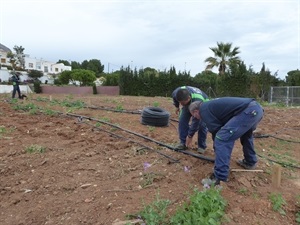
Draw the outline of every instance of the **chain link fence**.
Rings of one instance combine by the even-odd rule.
[[[287,106],[300,106],[300,86],[281,86],[277,87],[271,87],[269,101],[270,103],[283,104]]]

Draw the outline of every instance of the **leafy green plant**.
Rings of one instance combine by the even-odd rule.
[[[116,106],[116,110],[121,111],[125,110],[124,109],[123,106],[119,104],[119,105]]]
[[[160,103],[158,102],[154,102],[153,105],[155,107],[159,107]]]
[[[189,225],[198,224],[213,225],[217,225],[221,224],[221,220],[225,213],[225,208],[227,204],[224,198],[220,194],[221,190],[217,188],[212,187],[203,191],[195,189],[193,194],[190,197],[189,203],[185,203],[181,208],[177,210],[175,215],[170,218],[171,224],[185,224]]]
[[[78,109],[84,108],[85,107],[85,103],[83,101],[77,100],[73,101],[69,101],[65,99],[59,104],[66,107],[70,107]]]
[[[6,133],[7,131],[5,127],[6,126],[0,126],[0,134]]]
[[[46,102],[50,99],[47,98],[38,96],[36,99],[36,101],[45,102]]]
[[[2,138],[2,135],[8,132],[5,126],[0,126],[0,138]]]
[[[29,110],[29,114],[30,114],[34,115],[38,113],[38,109],[34,108]]]
[[[27,148],[25,149],[27,153],[41,153],[45,152],[46,148],[38,145],[30,145],[29,147],[25,147]]]
[[[38,109],[38,105],[37,107],[36,105],[32,103],[27,103],[29,104],[16,104],[12,107],[14,108],[12,109],[19,110],[29,111],[33,109]]]
[[[51,109],[45,109],[43,112],[47,115],[52,116],[56,114],[58,113]]]
[[[220,225],[223,217],[225,213],[225,208],[227,204],[225,200],[221,195],[221,189],[211,187],[211,188],[200,191],[198,189],[194,189],[194,191],[189,198],[189,202],[184,204],[181,208],[177,209],[174,215],[170,217],[167,213],[167,207],[171,204],[170,200],[164,200],[160,199],[158,195],[155,201],[149,205],[145,205],[142,211],[135,215],[130,215],[130,218],[134,216],[143,219],[147,225],[167,224],[174,225],[184,224],[187,225],[201,224],[210,225]]]
[[[150,132],[154,132],[155,131],[155,127],[153,126],[147,126],[149,131]]]
[[[110,122],[110,118],[104,117],[98,119],[101,119],[99,120],[106,122]]]
[[[71,101],[72,97],[67,97],[67,99],[62,99],[64,100],[60,101],[56,99],[55,99],[51,101],[51,105],[60,105],[60,106],[73,108],[80,109],[85,107],[85,103],[84,102],[79,100]]]
[[[144,205],[143,211],[139,212],[139,216],[144,220],[145,220],[147,225],[154,225],[163,224],[167,224],[167,207],[170,205],[171,201],[169,200],[164,200],[160,199],[160,197],[158,193],[154,202],[148,205]]]
[[[269,196],[270,202],[271,200],[273,210],[278,212],[282,215],[286,215],[286,214],[282,207],[286,204],[286,202],[282,196],[281,194],[271,193]]]
[[[98,127],[102,126],[102,123],[98,122],[95,124],[95,127]]]

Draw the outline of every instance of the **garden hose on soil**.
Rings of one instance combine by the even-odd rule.
[[[172,163],[179,163],[179,160],[177,159],[172,158],[172,157],[165,154],[160,151],[154,149],[141,143],[136,141],[122,136],[106,130],[96,126],[83,121],[82,120],[81,118],[79,122],[79,123],[83,123],[94,127],[92,128],[95,129],[111,134],[109,135],[112,135],[116,137],[128,140],[130,142],[132,142],[138,144],[144,148],[149,149],[156,152],[157,153],[171,160]]]
[[[170,117],[170,113],[163,109],[158,107],[146,107],[142,110],[132,111],[124,110],[118,110],[111,108],[104,107],[86,106],[86,108],[97,110],[97,109],[110,111],[122,113],[137,114],[141,114],[141,123],[145,125],[156,126],[167,126],[169,121],[169,120],[177,122],[179,121],[171,118]]]
[[[134,132],[123,128],[121,127],[108,122],[103,121],[98,119],[80,115],[70,113],[66,113],[65,115],[74,117],[96,121],[113,127],[120,129],[124,131],[132,134],[145,139],[149,141],[153,142],[159,145],[167,148],[174,151],[178,152],[195,157],[196,158],[202,159],[210,162],[214,162],[215,160],[211,158],[207,157],[191,152],[183,150],[179,150],[176,148],[163,143],[150,138]]]

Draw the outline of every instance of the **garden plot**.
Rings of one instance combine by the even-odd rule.
[[[178,140],[177,121],[171,99],[162,97],[106,96],[97,95],[85,96],[57,95],[41,95],[29,94],[28,99],[12,102],[8,95],[3,94],[1,98],[0,117],[0,225],[24,224],[116,224],[126,220],[128,215],[136,215],[159,198],[170,202],[167,209],[167,215],[174,215],[178,208],[188,202],[195,188],[203,191],[201,180],[209,175],[214,167],[212,162],[174,151],[151,140],[163,143],[169,146],[175,146]],[[231,172],[229,183],[222,183],[221,195],[227,202],[223,224],[297,224],[296,219],[299,219],[300,183],[299,120],[300,112],[299,108],[265,107],[265,115],[258,127],[258,135],[255,139],[256,150],[260,157],[257,169],[263,170],[263,172]],[[143,108],[153,106],[162,108],[171,113],[169,125],[165,127],[154,127],[141,124],[141,117],[140,113]],[[237,141],[232,156],[231,169],[241,169],[236,165],[235,160],[242,157],[241,145]],[[273,182],[275,165],[281,165],[281,175],[280,186],[276,187]],[[208,134],[208,150],[205,157],[214,158],[211,138]],[[123,130],[128,130],[150,139],[150,140],[129,133]],[[102,121],[116,125],[114,127],[98,121]],[[70,114],[81,115],[83,118],[70,116]],[[94,118],[97,120],[90,120],[86,118]]]

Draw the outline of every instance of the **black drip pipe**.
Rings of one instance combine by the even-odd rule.
[[[142,112],[142,110],[133,111],[123,110],[119,110],[111,108],[101,107],[89,106],[84,107],[86,108],[98,110],[104,110],[109,111],[122,113],[137,114],[141,114]],[[170,118],[168,119],[175,122],[180,122],[176,119],[174,119]]]
[[[177,159],[175,159],[170,156],[165,154],[160,151],[154,149],[141,143],[131,139],[127,138],[126,138],[122,136],[106,130],[87,123],[88,122],[80,122],[82,123],[93,126],[93,128],[110,134],[111,135],[115,136],[116,137],[128,140],[130,142],[136,143],[143,147],[144,148],[149,149],[156,152],[157,153],[171,160],[173,164],[174,163],[179,163],[179,160]]]
[[[195,157],[196,158],[202,159],[210,162],[214,162],[215,160],[211,158],[207,157],[197,154],[188,151],[182,150],[178,150],[178,149],[163,143],[150,138],[142,135],[121,127],[108,122],[103,121],[98,119],[85,116],[78,115],[70,113],[66,113],[67,116],[77,117],[78,118],[91,120],[95,121],[111,126],[122,130],[135,135],[139,137],[143,138],[147,140],[155,143],[161,146],[165,147],[174,151],[178,152]]]

